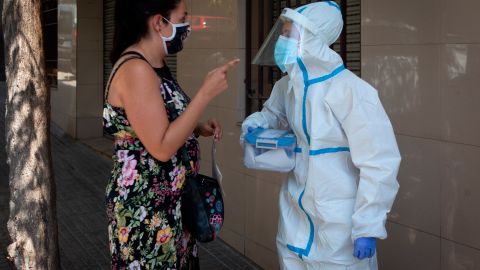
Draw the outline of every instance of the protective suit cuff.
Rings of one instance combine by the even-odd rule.
[[[365,230],[361,232],[356,230],[353,231],[351,237],[353,243],[356,239],[364,237],[371,237],[383,240],[387,238],[387,233],[385,228],[380,229],[382,230]]]

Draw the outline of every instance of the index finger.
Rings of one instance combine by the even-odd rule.
[[[222,70],[221,71],[226,73],[228,70],[236,66],[240,61],[241,60],[237,58],[232,60],[218,69]]]

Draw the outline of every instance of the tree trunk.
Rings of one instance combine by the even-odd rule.
[[[17,269],[32,269],[36,270],[51,269],[59,269],[58,234],[56,211],[56,199],[51,160],[50,143],[50,93],[47,87],[46,82],[41,19],[41,0],[4,0],[2,19],[4,30],[5,54],[7,85],[6,117],[5,122],[7,162],[10,168],[9,180],[11,197],[10,202],[10,216],[7,224],[12,243],[8,248],[8,253]]]

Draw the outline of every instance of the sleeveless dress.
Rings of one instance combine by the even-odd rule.
[[[106,190],[106,198],[108,223],[108,230],[113,269],[199,269],[198,250],[195,239],[182,227],[181,204],[181,193],[186,173],[196,174],[199,170],[199,144],[193,133],[186,142],[187,149],[190,166],[183,165],[182,151],[178,151],[168,162],[162,162],[154,158],[147,150],[139,139],[130,125],[126,114],[123,108],[113,106],[105,99],[103,117],[105,133],[115,136],[115,153],[113,157],[114,165]],[[160,89],[170,122],[174,121],[183,112],[190,101],[189,97],[181,89],[166,65],[155,70],[161,81]],[[141,55],[134,52],[130,52],[123,55],[114,67],[104,96],[108,97],[109,86],[113,77],[123,63],[131,59],[142,59],[146,61]],[[192,171],[186,172],[189,167]]]

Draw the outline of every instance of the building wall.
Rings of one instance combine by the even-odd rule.
[[[77,20],[77,4],[76,0],[58,0],[58,71],[57,75],[58,83],[57,88],[51,88],[51,97],[52,121],[70,135],[75,137],[76,131],[76,90],[77,80],[76,63],[77,57],[76,53],[77,45],[76,38],[74,35],[74,27]]]
[[[475,12],[479,10],[480,2],[473,0],[463,0],[455,2],[444,0],[417,1],[414,7],[407,1],[379,0],[363,0],[362,5],[362,76],[379,90],[381,98],[395,128],[403,159],[399,177],[401,188],[388,223],[389,239],[379,243],[380,269],[440,269],[444,270],[463,269],[480,269],[480,217],[475,209],[480,203],[480,185],[477,180],[480,172],[480,111],[479,107],[480,61],[480,28],[476,27],[479,20]],[[285,176],[246,170],[242,164],[242,150],[238,144],[240,129],[237,123],[243,118],[245,47],[244,8],[242,1],[195,1],[189,0],[190,13],[197,16],[222,16],[234,18],[232,22],[222,24],[222,28],[195,30],[184,52],[179,55],[179,82],[193,95],[200,85],[206,72],[235,55],[243,60],[241,67],[229,75],[231,87],[228,92],[215,100],[205,115],[219,118],[225,129],[225,138],[219,146],[219,161],[224,173],[226,192],[226,222],[222,238],[266,269],[277,269],[275,245],[278,189]],[[204,173],[210,170],[209,142],[202,139]]]
[[[419,270],[430,269],[455,270],[469,270],[480,269],[480,216],[476,207],[480,204],[480,183],[477,178],[480,173],[480,92],[480,33],[478,11],[480,7],[480,2],[473,0],[450,1],[440,0],[409,1],[383,0],[362,0],[362,76],[380,91],[381,98],[395,128],[403,160],[399,176],[401,187],[388,224],[389,239],[380,243],[380,269],[394,270],[399,269]]]
[[[77,52],[77,126],[77,131],[76,138],[83,139],[101,137],[103,133],[102,111],[103,107],[103,42],[103,1],[95,0],[82,0],[78,2],[78,34],[77,39],[78,43]]]
[[[101,137],[103,133],[102,128],[103,82],[103,26],[103,2],[95,0],[59,0],[58,69],[58,89],[52,89],[52,121],[74,138],[81,139]]]
[[[224,177],[226,197],[226,222],[221,236],[226,242],[261,266],[266,269],[278,269],[278,264],[276,255],[275,238],[277,228],[278,210],[277,203],[280,186],[285,176],[275,174],[263,173],[246,170],[243,165],[242,155],[243,151],[239,145],[240,127],[238,123],[243,120],[245,108],[245,44],[246,9],[244,0],[227,0],[221,1],[199,0],[187,0],[188,12],[193,15],[194,28],[183,52],[178,55],[178,79],[181,86],[193,97],[203,81],[204,77],[208,71],[225,62],[235,57],[239,57],[242,62],[236,69],[229,73],[229,81],[230,87],[227,92],[214,100],[205,113],[205,120],[209,117],[215,117],[220,120],[224,128],[224,138],[218,146],[218,160]],[[210,140],[201,139],[202,154],[202,172],[210,173],[211,165],[210,148]],[[207,29],[200,29],[205,18]]]

